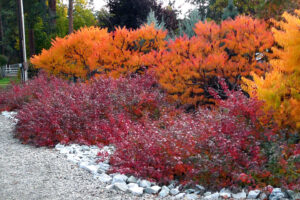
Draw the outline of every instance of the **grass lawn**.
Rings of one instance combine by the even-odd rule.
[[[19,77],[5,77],[1,79],[0,80],[0,87],[3,88],[4,88],[8,85],[9,85],[11,81],[19,83],[17,82],[21,81],[17,78]]]

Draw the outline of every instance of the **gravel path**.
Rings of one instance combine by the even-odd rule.
[[[13,133],[14,126],[10,120],[1,115],[0,116],[0,200],[45,200],[49,199],[54,200],[73,200],[82,199],[87,200],[91,199],[96,200],[101,200],[114,199],[112,200],[128,199],[132,200],[137,199],[154,199],[154,196],[146,195],[142,197],[138,197],[112,190],[106,190],[105,185],[94,179],[92,175],[70,162],[59,153],[53,149],[42,148],[38,148],[28,145],[21,144],[19,140],[13,138]]]

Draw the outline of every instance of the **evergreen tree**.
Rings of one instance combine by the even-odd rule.
[[[149,13],[151,8],[153,9],[157,4],[155,0],[109,0],[107,6],[111,15],[110,20],[112,24],[116,27],[120,26],[123,27],[136,29],[137,28],[146,21],[148,13]]]
[[[195,35],[194,28],[196,23],[197,23],[202,20],[202,18],[199,11],[196,9],[194,10],[193,10],[189,13],[188,17],[183,20],[179,25],[179,33],[182,37],[185,33],[188,37],[191,37]]]
[[[226,8],[223,11],[222,20],[226,20],[226,19],[230,18],[234,19],[238,14],[238,11],[236,6],[234,5],[233,0],[228,0],[228,4]]]
[[[170,31],[175,31],[178,27],[177,15],[175,10],[173,10],[171,6],[164,8],[162,7],[162,3],[159,3],[155,0],[108,0],[107,6],[109,10],[110,16],[110,20],[109,18],[110,23],[117,27],[119,26],[124,27],[131,28],[135,29],[139,27],[147,21],[147,17],[150,10],[153,10],[156,16],[159,23],[163,23],[161,22],[164,21],[166,29]]]
[[[163,20],[161,21],[163,22],[159,23],[156,16],[155,17],[155,12],[151,9],[147,17],[147,24],[150,25],[153,23],[154,24],[156,29],[161,29],[165,30],[166,28],[165,29],[165,24]]]

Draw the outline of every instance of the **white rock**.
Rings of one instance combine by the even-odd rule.
[[[219,197],[219,192],[215,192],[217,193],[214,193],[210,195],[205,196],[204,199],[207,200],[217,200]]]
[[[198,185],[197,183],[196,188],[202,192],[206,191],[205,190],[205,189],[202,185]]]
[[[133,176],[130,176],[127,180],[127,182],[132,183],[137,183],[137,179]]]
[[[112,177],[104,173],[102,173],[102,174],[94,176],[94,177],[104,183],[107,183],[111,181],[112,179]]]
[[[70,154],[68,154],[67,157],[68,160],[72,162],[77,164],[77,162],[78,164],[80,160],[76,155]]]
[[[170,190],[170,194],[174,196],[175,195],[176,195],[180,192],[178,188],[175,188]]]
[[[250,199],[256,199],[260,193],[260,190],[251,190],[248,194],[247,198]]]
[[[268,199],[267,195],[265,193],[261,193],[259,196],[259,199],[262,200]]]
[[[241,192],[236,194],[232,194],[232,197],[235,199],[244,199],[248,196],[247,195],[244,191],[244,190]]]
[[[185,199],[190,200],[194,200],[198,198],[198,195],[194,194],[187,194],[185,197]]]
[[[143,192],[144,188],[140,187],[136,184],[137,185],[133,187],[129,187],[129,190],[133,195],[140,196],[144,193]]]
[[[170,190],[167,186],[163,186],[160,192],[159,193],[159,197],[163,198],[169,195]]]
[[[145,188],[151,187],[151,183],[150,182],[146,180],[143,180],[139,182],[139,186]]]
[[[272,192],[269,197],[269,200],[277,200],[285,198],[285,194],[282,192],[281,188],[274,188]]]
[[[297,200],[295,199],[300,199],[300,193],[297,193],[291,190],[287,190],[286,192],[289,198],[295,200],[293,199]]]
[[[112,184],[107,186],[106,187],[107,190],[112,190],[114,187],[114,185]]]
[[[175,183],[171,183],[168,187],[170,190],[175,188]]]
[[[187,195],[188,194],[195,193],[197,191],[194,189],[188,189],[184,191]]]
[[[82,145],[81,147],[81,151],[90,151],[90,150],[89,146],[85,145]]]
[[[126,185],[130,188],[134,187],[138,187],[140,186],[136,183],[130,183]]]
[[[126,182],[127,178],[127,176],[119,174],[115,174],[113,177],[112,183],[115,184],[113,183],[122,182]]]
[[[176,195],[175,198],[176,199],[182,199],[185,195],[185,193],[180,193]]]
[[[151,186],[153,187],[149,187],[145,189],[145,193],[151,194],[155,194],[158,193],[161,188],[160,186]]]
[[[99,163],[98,164],[99,168],[98,169],[98,173],[106,173],[108,170],[110,166],[110,165],[106,163],[101,162]]]
[[[114,188],[121,191],[126,192],[128,189],[128,187],[125,182],[118,182],[114,183]]]
[[[101,162],[98,164],[100,168],[104,170],[108,170],[110,166],[109,164],[103,163]],[[125,175],[124,174],[124,176],[125,176]],[[127,176],[126,177],[127,179]]]
[[[60,149],[60,153],[63,154],[69,154],[71,152],[71,148],[67,147]]]
[[[96,165],[91,165],[87,162],[81,162],[79,165],[79,167],[88,171],[93,174],[96,174],[98,170],[99,167]]]
[[[59,150],[63,148],[65,148],[65,146],[59,143],[55,146],[55,149]]]
[[[231,197],[231,192],[228,190],[224,188],[220,191],[219,195],[221,195],[219,196],[226,199]]]
[[[212,194],[212,193],[208,191],[209,192],[206,192],[202,195],[207,196],[208,196]]]

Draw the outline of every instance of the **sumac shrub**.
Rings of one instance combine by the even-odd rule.
[[[83,28],[63,38],[56,38],[52,43],[52,47],[48,50],[43,50],[41,54],[33,57],[31,61],[35,67],[40,68],[57,75],[70,78],[75,76],[75,77],[83,79],[89,79],[99,74],[112,76],[116,78],[122,75],[126,75],[137,72],[146,66],[141,57],[153,50],[157,50],[161,48],[165,45],[165,38],[167,33],[161,30],[155,30],[154,25],[150,26],[147,25],[135,30],[129,30],[125,28],[116,28],[116,30],[108,34],[107,29],[100,29],[95,27]]]
[[[67,83],[66,81],[54,90],[47,89],[49,85],[40,85],[43,89],[35,94],[35,99],[23,105],[17,116],[18,121],[15,135],[25,143],[31,143],[40,146],[52,146],[59,142],[65,143],[74,142],[84,144],[107,144],[113,141],[119,141],[126,132],[120,131],[125,124],[121,119],[132,121],[139,120],[144,117],[148,117],[154,120],[159,118],[164,98],[151,75],[146,75],[133,78],[123,78],[115,80],[108,78],[96,79],[86,83]],[[56,77],[52,80],[56,83]]]
[[[268,140],[268,136],[272,134],[272,130],[264,128],[258,119],[262,117],[261,106],[261,102],[254,99],[248,99],[239,91],[235,92],[231,92],[226,88],[226,84],[222,82],[223,87],[228,97],[227,101],[216,98],[220,108],[215,110],[200,109],[194,114],[184,114],[173,116],[164,116],[158,121],[151,122],[147,121],[143,124],[136,124],[128,123],[129,134],[125,139],[116,144],[117,150],[110,160],[113,167],[113,171],[138,175],[144,177],[148,177],[164,183],[175,179],[185,182],[191,180],[200,183],[209,187],[225,187],[240,183],[240,174],[245,173],[251,176],[258,175],[263,172],[267,158],[261,149],[262,145]]]
[[[264,21],[244,16],[240,16],[235,19],[225,20],[219,25],[214,22],[200,22],[195,25],[195,36],[191,38],[184,37],[180,37],[168,43],[167,47],[157,52],[153,52],[145,57],[149,60],[154,60],[154,65],[157,66],[156,71],[159,82],[168,93],[172,99],[183,104],[190,104],[195,105],[212,103],[214,101],[208,90],[210,87],[219,88],[218,82],[216,77],[222,77],[227,79],[227,83],[233,88],[238,88],[241,82],[241,76],[250,76],[250,72],[254,71],[261,75],[267,71],[268,65],[267,60],[270,55],[267,51],[273,46],[273,37],[267,25]],[[256,54],[260,52],[262,59],[259,61]]]

